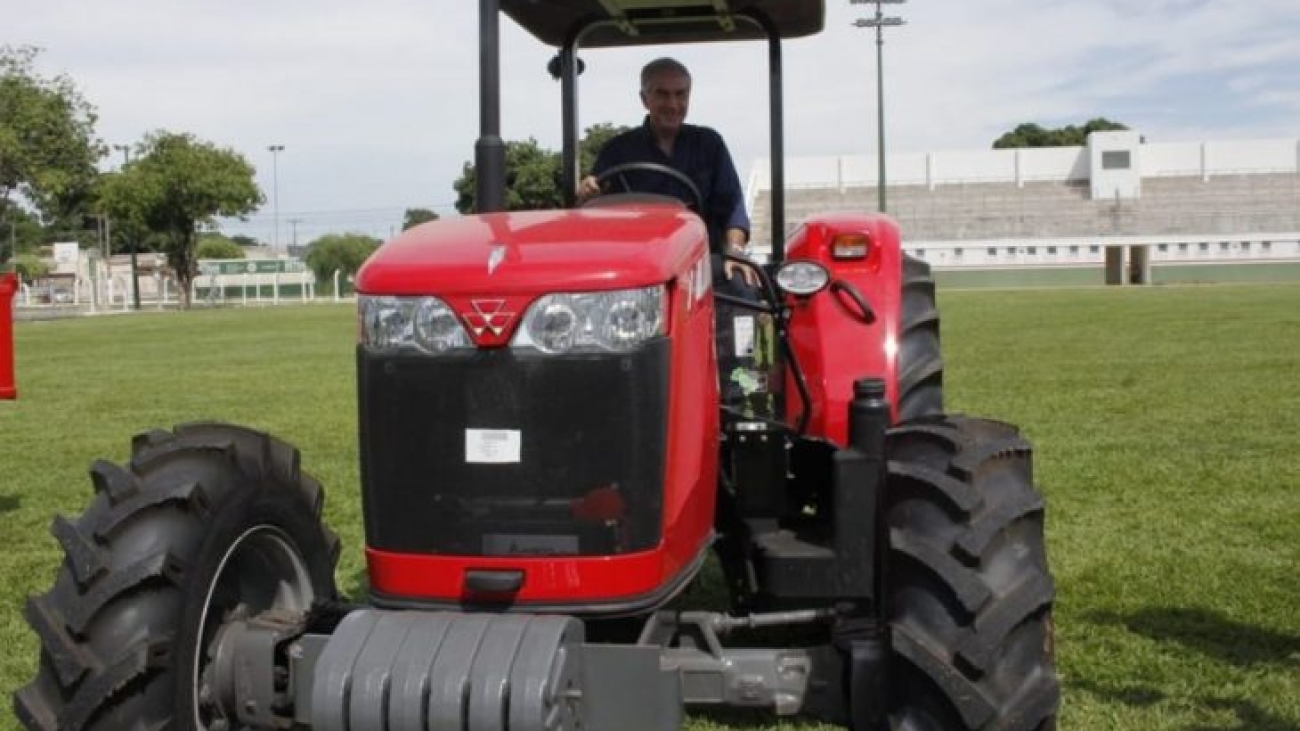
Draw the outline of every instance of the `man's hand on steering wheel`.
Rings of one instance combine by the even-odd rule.
[[[602,192],[600,184],[595,175],[590,175],[580,179],[577,190],[577,202],[581,204],[601,194]]]

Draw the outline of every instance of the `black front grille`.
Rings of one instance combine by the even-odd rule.
[[[610,555],[653,548],[660,538],[670,344],[661,339],[634,353],[551,356],[500,348],[439,357],[379,356],[358,349],[362,476],[368,546],[398,552],[458,555]],[[519,433],[518,462],[481,463],[484,439],[506,438],[509,432]],[[479,430],[471,441],[466,430]]]

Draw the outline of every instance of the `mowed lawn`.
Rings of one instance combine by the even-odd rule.
[[[1214,287],[942,292],[948,408],[1018,423],[1037,448],[1037,478],[1047,498],[1050,559],[1057,579],[1056,639],[1065,699],[1060,729],[1074,730],[1296,731],[1300,726],[1300,315],[1300,286]],[[154,427],[210,418],[254,425],[300,445],[305,464],[329,489],[327,519],[345,540],[339,583],[354,595],[363,587],[353,372],[354,315],[351,307],[334,305],[103,317],[16,325],[20,400],[0,405],[0,589],[0,689],[6,699],[34,673],[38,649],[20,614],[26,595],[46,590],[62,557],[47,529],[55,513],[80,513],[91,493],[86,468],[94,458],[126,459],[130,435]],[[0,730],[17,729],[11,713],[0,713]],[[697,729],[735,722],[694,720]]]

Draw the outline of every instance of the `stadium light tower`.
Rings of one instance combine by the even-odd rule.
[[[850,4],[875,4],[876,10],[874,18],[857,19],[854,23],[855,28],[874,28],[876,33],[877,65],[878,147],[878,207],[880,212],[886,212],[886,179],[883,74],[883,28],[887,26],[899,26],[905,24],[904,19],[897,17],[884,17],[882,8],[883,4],[901,4],[907,0],[850,0]]]
[[[267,150],[272,153],[273,163],[273,250],[278,256],[279,248],[279,219],[278,196],[278,153],[282,152],[286,147],[282,144],[274,144],[267,147]]]

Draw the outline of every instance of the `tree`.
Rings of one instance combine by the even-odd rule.
[[[1102,118],[1094,118],[1079,128],[1071,125],[1060,128],[1046,129],[1034,123],[1022,123],[1013,130],[1004,134],[993,142],[993,149],[1040,147],[1076,146],[1085,145],[1089,134],[1095,131],[1126,130],[1128,126]]]
[[[51,271],[49,265],[38,257],[32,254],[22,254],[13,259],[13,270],[25,281],[29,283],[47,277]]]
[[[75,213],[89,198],[97,172],[95,164],[105,151],[103,144],[94,137],[95,111],[83,98],[73,82],[65,76],[41,77],[34,71],[34,62],[40,51],[36,48],[2,46],[0,50],[0,221],[15,203],[13,197],[16,192],[47,224]]]
[[[0,209],[0,247],[0,265],[22,253],[34,251],[44,239],[44,233],[41,225],[34,215],[16,207],[11,207],[6,213]]]
[[[242,259],[247,258],[244,249],[233,240],[214,232],[200,234],[195,252],[195,258],[200,260],[205,259]]]
[[[524,141],[506,141],[506,210],[533,210],[563,207],[565,196],[561,193],[562,163],[560,154],[540,147],[535,139]],[[628,128],[607,123],[602,123],[588,127],[579,146],[580,171],[589,171],[599,150],[609,139]],[[476,210],[476,170],[472,162],[465,162],[461,176],[453,183],[457,194],[456,209],[462,213],[470,213]]]
[[[405,211],[402,229],[404,231],[421,224],[439,219],[438,214],[430,209],[422,208],[409,208]]]
[[[365,261],[381,244],[379,239],[359,234],[329,234],[314,240],[309,246],[305,261],[319,283],[332,286],[334,274],[338,272],[345,276],[355,275]]]
[[[596,157],[610,139],[626,131],[631,128],[623,125],[615,125],[607,122],[593,125],[585,130],[583,138],[579,145],[579,169],[585,174],[593,169]]]
[[[560,169],[559,160],[555,152],[541,148],[534,138],[526,141],[506,141],[505,146],[506,186],[506,210],[521,210],[557,208],[563,205],[558,177]],[[457,193],[456,208],[460,213],[470,213],[476,211],[476,171],[473,163],[465,162],[462,175],[453,185]]]
[[[107,178],[101,187],[100,200],[106,211],[116,220],[136,221],[162,236],[160,246],[176,276],[181,294],[181,307],[188,308],[191,284],[197,272],[195,251],[200,227],[215,225],[215,217],[241,216],[256,209],[265,199],[254,180],[254,169],[240,153],[198,140],[192,135],[161,131],[149,135],[141,145],[139,156],[119,173]]]

